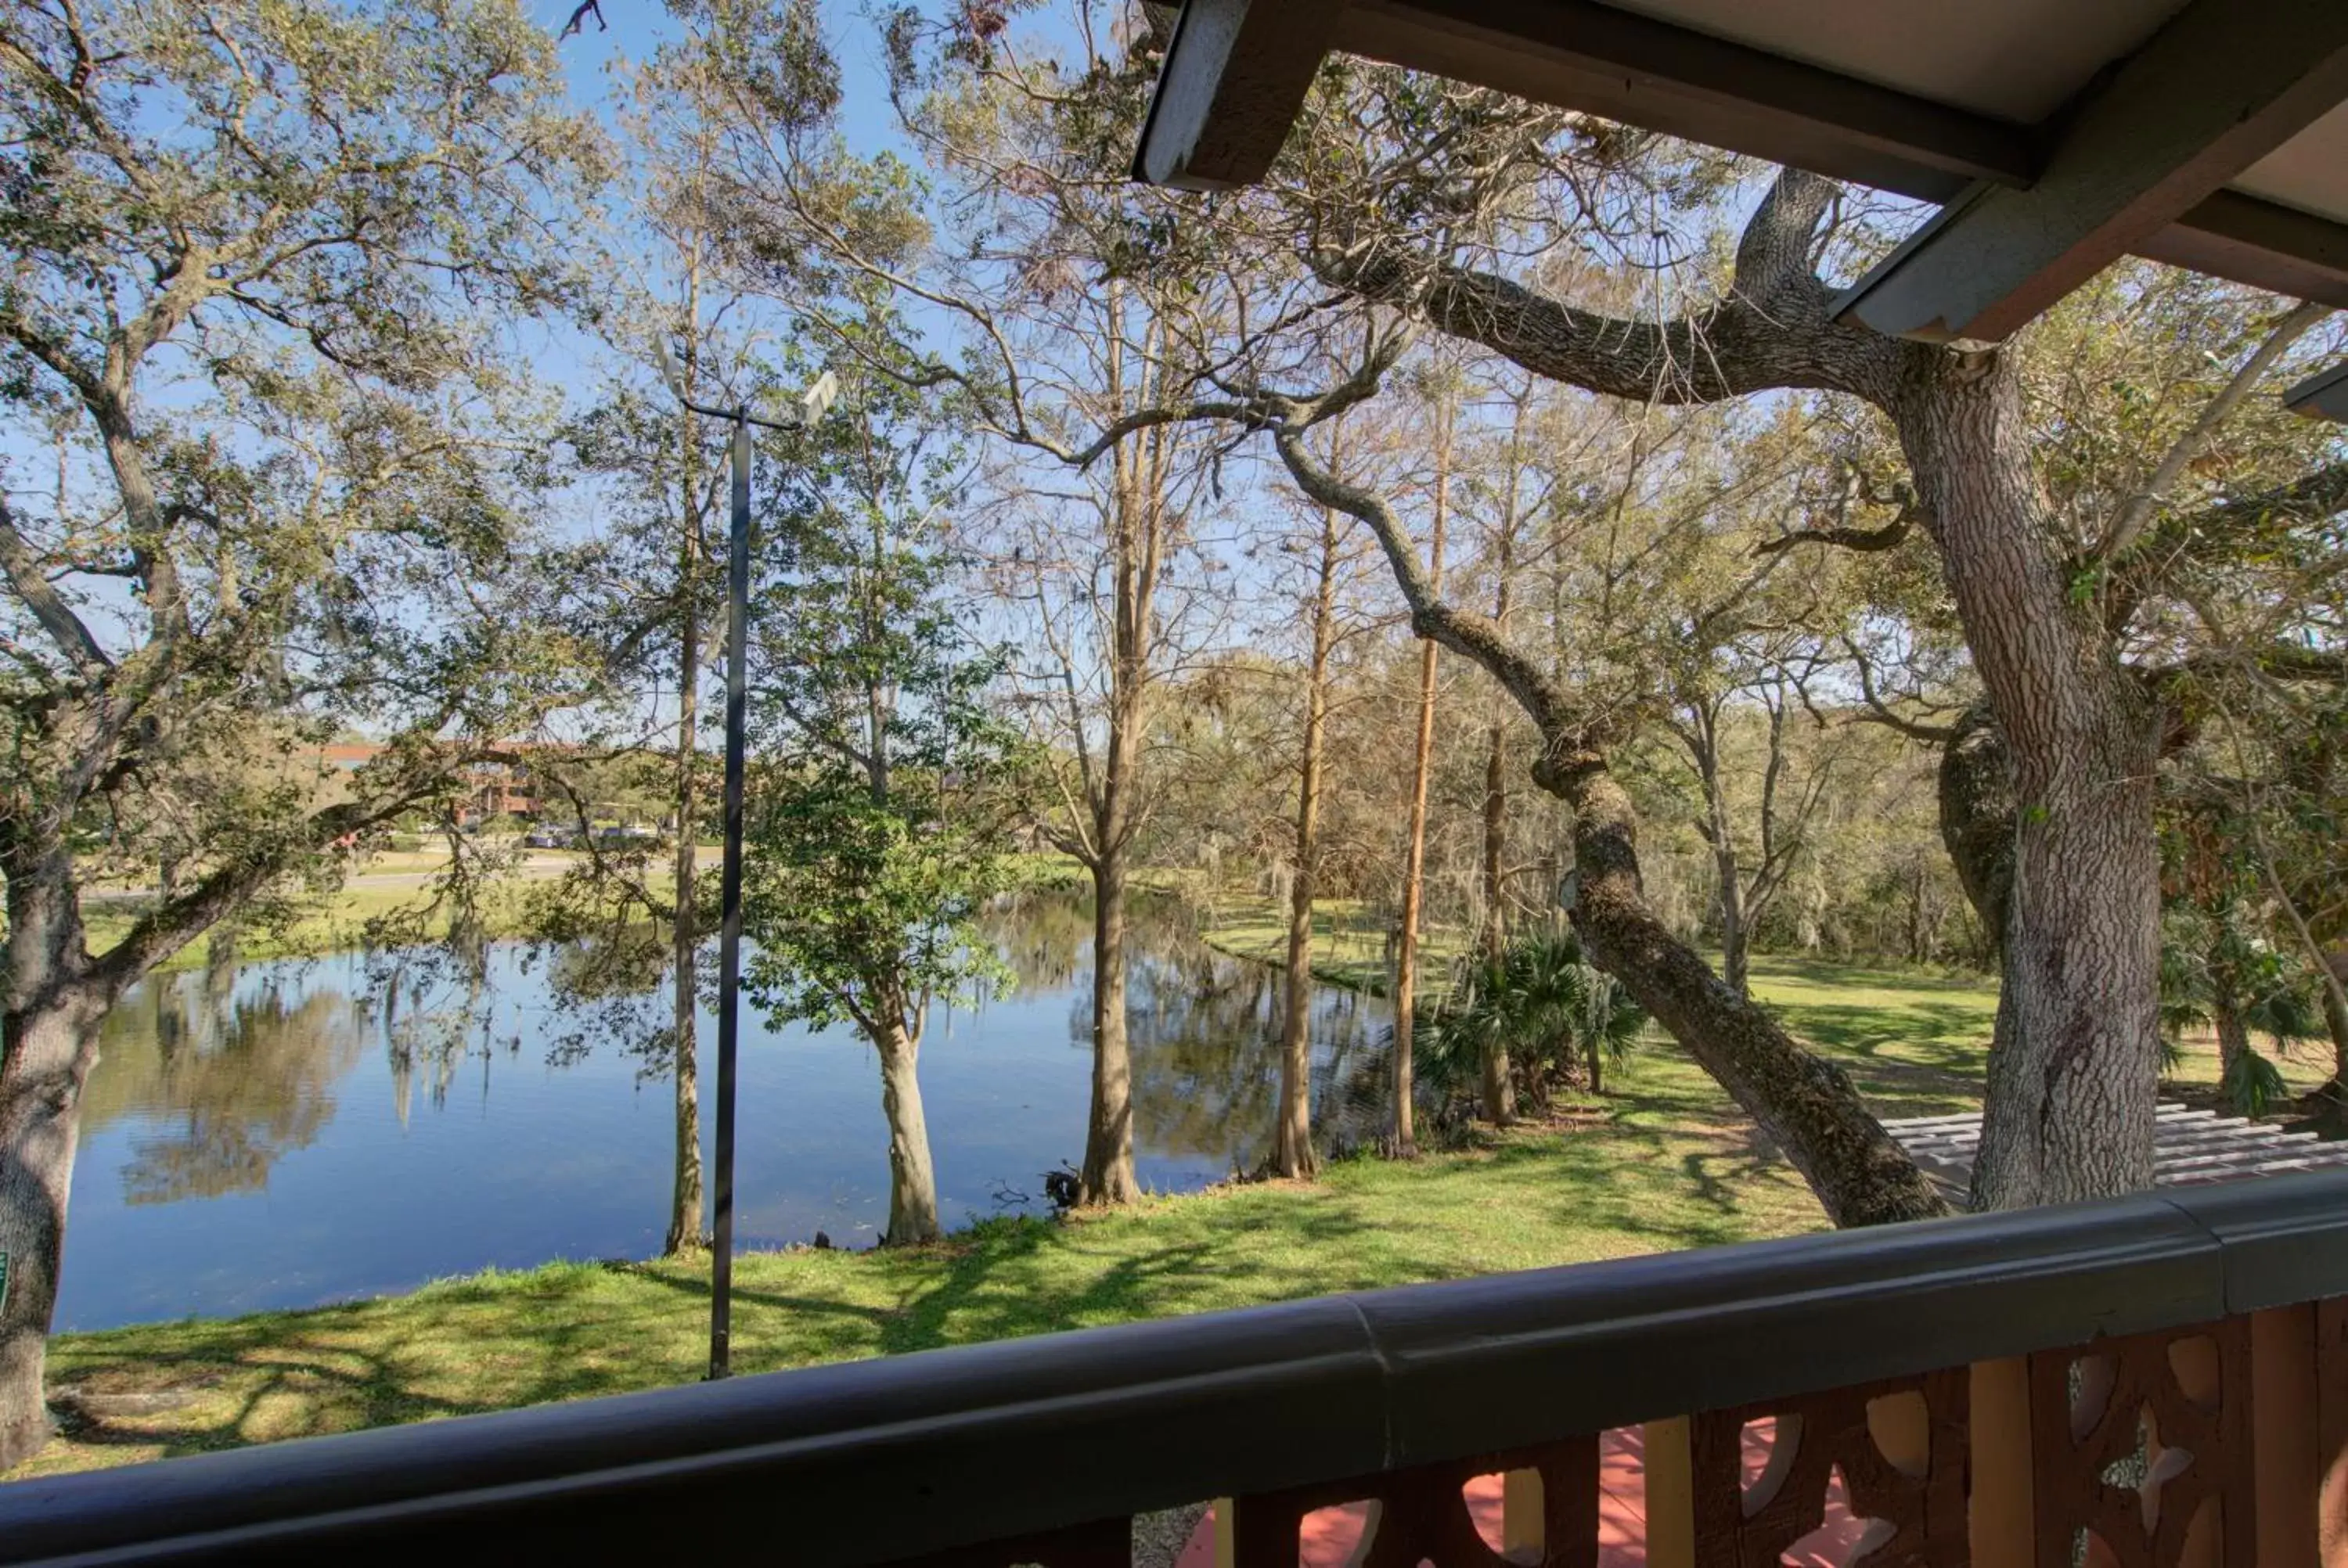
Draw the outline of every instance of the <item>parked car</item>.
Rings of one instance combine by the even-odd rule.
[[[562,827],[542,825],[533,829],[524,836],[524,843],[527,847],[536,849],[558,849],[574,847],[578,841],[577,830]]]

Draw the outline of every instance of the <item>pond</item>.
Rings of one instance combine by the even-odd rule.
[[[666,1016],[664,990],[609,999],[588,1010],[557,1006],[547,956],[502,943],[476,990],[418,961],[403,967],[358,956],[227,965],[149,978],[110,1017],[87,1097],[57,1326],[65,1330],[301,1306],[407,1289],[434,1278],[562,1259],[644,1258],[659,1251],[671,1176],[671,1089],[630,1043]],[[1007,1212],[1042,1212],[1042,1173],[1081,1159],[1089,1088],[1090,909],[1075,895],[1038,892],[1005,903],[989,927],[1021,983],[974,1010],[933,1012],[920,1065],[943,1214],[950,1225]],[[1154,1191],[1190,1191],[1261,1163],[1268,1148],[1277,1069],[1278,973],[1205,948],[1172,907],[1143,911],[1128,944],[1138,1171]],[[819,1229],[843,1247],[872,1245],[887,1218],[886,1138],[874,1053],[850,1032],[768,1026],[746,1010],[738,1102],[737,1238],[745,1249],[809,1242]],[[1375,1132],[1386,1003],[1316,985],[1314,1099],[1323,1141],[1359,1141]],[[715,1101],[714,1020],[702,1019],[705,1140]]]

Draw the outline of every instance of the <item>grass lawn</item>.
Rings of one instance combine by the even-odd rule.
[[[993,1222],[932,1248],[890,1253],[788,1252],[739,1260],[734,1338],[738,1368],[764,1370],[1406,1283],[1726,1243],[1823,1228],[1825,1219],[1801,1183],[1673,1043],[1658,1038],[1616,1075],[1610,1097],[1570,1108],[1553,1125],[1518,1127],[1469,1149],[1402,1164],[1366,1159],[1337,1163],[1318,1184],[1261,1184],[1148,1202],[1129,1213],[1069,1223]],[[408,1296],[313,1310],[63,1337],[51,1346],[52,1389],[66,1417],[66,1434],[21,1474],[35,1474],[691,1381],[705,1352],[706,1266],[572,1263],[438,1284]],[[1756,994],[1795,1031],[1843,1063],[1881,1114],[1922,1114],[1975,1104],[1995,989],[1983,980],[1761,957],[1755,963]],[[1242,909],[1208,931],[1216,944],[1249,952],[1265,921]],[[2214,1050],[2204,1043],[2178,1074],[2188,1086],[2215,1082]],[[2326,1064],[2312,1053],[2284,1061],[2294,1087],[2312,1086]]]
[[[281,929],[249,927],[237,933],[237,957],[249,961],[342,951],[364,945],[370,920],[423,906],[433,895],[429,884],[448,867],[445,850],[377,852],[355,868],[346,883],[305,908]],[[550,853],[534,856],[522,876],[508,876],[486,889],[483,905],[492,936],[521,935],[526,925],[526,902],[534,887],[541,888],[572,864],[568,855]],[[128,928],[146,900],[133,897],[91,903],[88,916],[91,948],[101,951]],[[184,948],[160,967],[168,970],[200,967],[205,960],[210,938],[202,938]],[[705,868],[715,864],[717,851],[705,847],[696,850],[698,861]],[[427,921],[427,934],[436,939],[446,933],[446,919]],[[668,850],[662,849],[654,870],[654,879],[666,875]]]
[[[932,1249],[883,1253],[793,1251],[739,1259],[733,1333],[737,1369],[762,1370],[1397,1284],[1725,1243],[1820,1227],[1823,1218],[1802,1185],[1743,1128],[1686,1114],[1690,1075],[1658,1058],[1611,1125],[1515,1130],[1480,1148],[1405,1164],[1365,1159],[1339,1163],[1314,1186],[1266,1183],[1147,1203],[1132,1213],[1071,1223],[992,1222]],[[706,1266],[567,1264],[436,1285],[408,1296],[314,1310],[152,1326],[59,1338],[51,1348],[52,1386],[67,1415],[67,1434],[22,1473],[34,1474],[694,1380],[706,1348]]]

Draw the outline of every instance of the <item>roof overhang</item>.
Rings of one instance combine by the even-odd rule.
[[[2333,0],[1188,0],[1175,26],[1134,167],[1139,179],[1189,189],[1221,189],[1258,179],[1275,159],[1323,57],[1334,47],[1941,204],[1944,210],[1844,298],[1843,310],[1886,331],[1937,342],[1999,340],[2109,262],[2129,253],[2348,309],[2348,5]],[[2337,416],[2338,385],[2293,405]]]

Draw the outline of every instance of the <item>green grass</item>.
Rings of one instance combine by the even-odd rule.
[[[1314,903],[1311,968],[1314,976],[1331,984],[1383,995],[1387,980],[1386,940],[1387,917],[1357,899],[1320,899]],[[1288,909],[1258,894],[1195,886],[1187,892],[1200,915],[1202,940],[1221,951],[1278,967],[1286,965]],[[1462,928],[1429,925],[1421,934],[1421,973],[1432,977],[1447,972],[1450,963],[1467,950],[1469,934]]]
[[[354,879],[316,902],[279,928],[250,927],[237,933],[237,956],[252,961],[349,950],[364,944],[369,921],[422,907],[433,895],[424,879],[439,874],[448,865],[445,850],[387,851],[376,854],[354,870]],[[528,925],[526,903],[534,886],[544,887],[545,877],[509,878],[486,888],[482,907],[491,937],[524,935]],[[140,907],[138,899],[93,901],[87,920],[92,949],[101,951],[128,929]],[[205,962],[210,938],[199,938],[160,967],[168,969],[195,968]],[[428,920],[424,936],[436,939],[446,933],[446,918]],[[696,852],[704,868],[715,862],[716,855],[705,846]],[[369,879],[387,876],[417,878],[387,886]],[[659,875],[665,875],[665,849]]]
[[[1260,1184],[1148,1202],[1133,1212],[1067,1224],[991,1222],[932,1249],[863,1254],[799,1251],[748,1256],[737,1264],[735,1343],[742,1369],[764,1370],[1359,1289],[1725,1243],[1822,1228],[1824,1217],[1799,1181],[1674,1045],[1658,1040],[1619,1073],[1608,1099],[1416,1163],[1343,1161],[1317,1184]],[[67,1432],[26,1473],[52,1471],[690,1381],[705,1354],[706,1266],[560,1264],[526,1274],[486,1276],[351,1306],[60,1337],[52,1348],[53,1381],[70,1413]],[[1829,1042],[1888,1108],[1963,1103],[1967,1087],[1955,1060],[1987,1030],[1994,999],[1987,988],[1914,976],[1850,974],[1772,959],[1762,964],[1762,990],[1788,1014],[1844,1030]]]
[[[369,920],[416,907],[429,896],[419,886],[345,886],[278,930],[249,929],[237,935],[237,957],[247,961],[318,955],[362,946]],[[96,905],[87,921],[92,950],[102,951],[129,928],[135,914],[119,904]],[[513,889],[500,887],[489,895],[491,934],[519,934],[521,924]],[[158,968],[171,970],[198,967],[206,961],[209,938],[201,938],[179,950]],[[443,920],[429,934],[436,938],[446,931]]]
[[[761,1370],[1282,1300],[1339,1291],[1725,1243],[1819,1228],[1824,1219],[1802,1185],[1744,1129],[1673,1109],[1682,1075],[1661,1057],[1632,1073],[1615,1121],[1513,1130],[1480,1148],[1403,1163],[1342,1161],[1313,1186],[1265,1183],[1146,1203],[1133,1212],[1067,1224],[993,1221],[934,1248],[864,1254],[800,1251],[747,1256],[737,1262],[733,1343],[738,1369]],[[23,1473],[41,1473],[691,1381],[705,1357],[706,1265],[558,1264],[529,1273],[485,1276],[350,1306],[62,1337],[51,1347],[52,1386],[69,1412],[67,1433]]]

